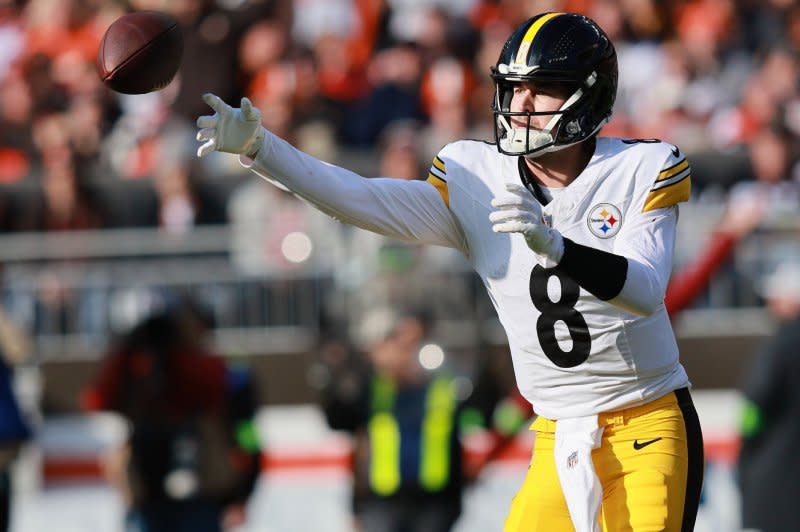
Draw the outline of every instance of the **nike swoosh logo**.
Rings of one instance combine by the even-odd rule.
[[[635,450],[640,450],[645,447],[654,443],[662,439],[663,438],[659,437],[654,439],[642,442],[641,443],[636,440],[634,441],[633,446]]]
[[[677,146],[673,146],[672,150],[671,151],[675,158],[680,157],[681,154],[679,149]]]

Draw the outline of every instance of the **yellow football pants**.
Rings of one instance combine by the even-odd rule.
[[[688,391],[681,389],[642,406],[601,414],[598,422],[605,427],[601,446],[593,451],[593,463],[603,489],[603,496],[600,520],[603,532],[693,531],[701,490],[704,464],[702,440],[698,418]],[[522,486],[513,500],[503,532],[551,532],[574,531],[557,474],[554,456],[555,421],[538,417],[530,428],[537,433],[531,463]]]

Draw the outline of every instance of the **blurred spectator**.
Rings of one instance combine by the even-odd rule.
[[[781,532],[800,529],[800,509],[797,502],[800,497],[800,485],[797,481],[798,459],[796,448],[800,435],[800,394],[797,389],[797,379],[800,375],[800,358],[797,353],[800,346],[800,262],[796,259],[782,263],[766,280],[762,288],[769,310],[778,323],[778,329],[767,343],[756,353],[744,384],[745,407],[742,419],[742,445],[739,457],[739,477],[741,485],[742,523],[744,528],[770,532]]]
[[[396,121],[421,119],[422,113],[419,98],[419,84],[422,73],[422,59],[419,47],[411,43],[404,43],[379,51],[370,64],[368,74],[372,89],[365,97],[356,102],[349,112],[343,131],[344,140],[358,146],[373,145],[385,127]]]
[[[800,183],[793,174],[793,169],[796,159],[791,142],[791,138],[783,128],[766,128],[760,130],[748,144],[752,179],[735,184],[730,191],[729,204],[734,205],[747,202],[747,198],[760,195],[769,206],[768,216],[770,220],[776,221],[792,218],[800,209]]]
[[[430,320],[425,314],[409,312],[400,315],[388,310],[375,310],[362,323],[361,340],[368,348],[369,363],[354,365],[342,343],[328,348],[322,353],[331,373],[322,395],[324,412],[332,428],[351,431],[355,437],[353,503],[358,529],[364,532],[445,532],[451,529],[461,513],[461,491],[463,483],[459,421],[461,406],[457,381],[443,374],[428,372],[422,364],[432,369],[441,364],[441,348],[429,343]]]
[[[253,24],[244,34],[239,45],[238,57],[239,61],[239,67],[244,75],[248,78],[252,78],[259,70],[282,59],[289,47],[290,41],[287,29],[276,21],[267,19]]]
[[[471,69],[465,64],[452,57],[443,57],[433,62],[423,77],[421,87],[421,102],[430,123],[421,131],[422,139],[420,144],[426,147],[423,155],[426,161],[431,161],[441,147],[457,138],[475,138],[482,134],[489,140],[488,131],[480,132],[475,135],[468,131],[470,117],[468,104],[475,84]]]
[[[19,181],[29,174],[33,163],[32,158],[34,151],[34,146],[30,124],[34,102],[26,81],[20,73],[14,72],[6,76],[0,84],[0,180],[5,183],[11,183]]]
[[[23,2],[18,0],[8,0],[0,3],[0,80],[3,80],[9,72],[13,63],[21,53],[24,47],[25,33],[21,14]]]
[[[424,178],[427,169],[427,164],[419,159],[417,152],[418,141],[414,122],[396,123],[386,128],[379,144],[380,153],[379,170],[379,175],[404,180],[416,180]]]
[[[265,65],[256,75],[248,88],[248,93],[253,97],[253,101],[264,106],[265,111],[261,119],[265,125],[283,133],[291,138],[299,122],[299,116],[303,111],[303,103],[313,106],[313,100],[305,101],[300,99],[300,87],[306,87],[313,91],[314,83],[313,78],[309,76],[310,72],[302,72],[303,63],[298,62],[282,61]]]
[[[152,227],[157,227],[169,234],[182,235],[201,225],[219,225],[227,222],[224,204],[225,196],[217,194],[210,180],[206,179],[202,167],[194,163],[191,137],[185,122],[167,114],[149,117],[153,121],[139,132],[125,126],[118,128],[111,136],[131,149],[109,152],[110,162],[123,177],[140,181],[139,186],[129,183],[124,186],[115,187],[111,182],[103,186],[110,194],[105,203],[114,206],[115,224]],[[134,190],[139,190],[139,195],[130,193]]]
[[[259,445],[252,423],[255,408],[252,384],[240,368],[230,373],[221,358],[209,350],[206,338],[212,325],[207,314],[193,303],[181,302],[148,317],[123,336],[111,349],[96,380],[84,393],[83,404],[89,410],[111,410],[121,413],[130,422],[131,432],[126,447],[108,461],[108,473],[112,481],[121,491],[127,504],[126,529],[137,532],[220,531],[224,525],[242,525],[244,505],[254,486],[259,470]]]
[[[224,205],[219,197],[210,190],[197,174],[197,169],[182,143],[171,142],[164,134],[159,140],[159,161],[154,168],[153,183],[157,198],[157,218],[156,225],[168,234],[183,235],[189,232],[193,227],[205,225],[220,225],[228,222]]]
[[[43,160],[43,172],[41,186],[41,196],[34,204],[28,205],[25,211],[18,212],[19,228],[28,231],[64,231],[98,229],[106,226],[106,215],[91,191],[76,173],[74,155],[69,148],[53,150]]]
[[[769,205],[765,194],[758,190],[754,190],[747,194],[741,194],[727,205],[722,218],[716,225],[698,254],[671,275],[665,296],[665,304],[671,319],[694,302],[700,294],[707,286],[711,278],[730,257],[741,240],[750,234],[761,223],[768,212]]]
[[[31,429],[24,418],[13,389],[14,367],[24,363],[30,354],[30,341],[17,325],[11,321],[4,311],[0,308],[0,532],[9,531],[13,489],[11,469],[23,443],[31,436]]]

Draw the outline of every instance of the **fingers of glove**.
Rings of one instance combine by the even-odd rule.
[[[502,195],[492,199],[491,202],[492,207],[498,208],[519,207],[524,204],[524,199],[518,196],[508,195]]]
[[[527,211],[518,209],[504,209],[491,212],[489,218],[492,223],[496,223],[514,220],[518,220],[530,224],[538,224],[538,220],[535,215]]]
[[[505,211],[517,213],[521,215],[524,213],[527,219],[535,223],[541,223],[542,219],[542,210],[538,203],[526,200],[520,200],[520,198],[508,197],[503,197],[492,200],[492,204],[497,210],[494,212],[503,212]]]
[[[260,111],[252,105],[252,102],[246,97],[241,98],[241,108],[242,114],[245,120],[250,121],[260,121],[261,117]]]
[[[218,113],[213,115],[207,115],[201,116],[197,118],[196,124],[198,128],[207,128],[216,127],[219,121],[219,117]]]
[[[526,233],[531,230],[531,225],[521,221],[517,220],[507,221],[493,224],[492,230],[497,233]]]
[[[211,127],[205,128],[198,131],[196,135],[196,140],[201,141],[207,141],[215,138],[216,134],[216,128]]]
[[[214,140],[212,139],[206,142],[198,148],[197,153],[197,157],[202,157],[215,150],[216,145]]]
[[[210,93],[205,93],[202,97],[203,101],[212,108],[215,112],[222,112],[226,108],[230,107],[220,98],[214,94]]]

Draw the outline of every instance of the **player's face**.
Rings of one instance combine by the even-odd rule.
[[[555,112],[559,110],[571,93],[570,89],[562,84],[534,82],[515,83],[510,104],[510,112]],[[530,117],[530,128],[539,130],[543,129],[552,118],[552,115],[539,115]],[[522,128],[527,126],[524,116],[511,116],[511,127]]]

